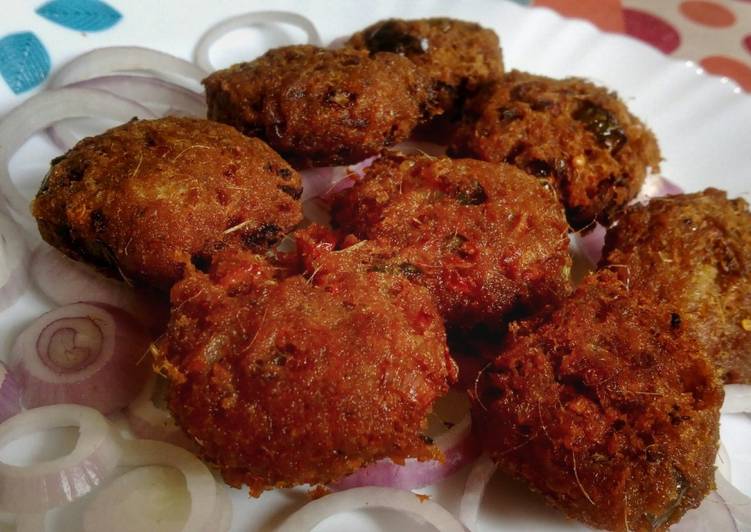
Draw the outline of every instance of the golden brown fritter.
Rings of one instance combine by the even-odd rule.
[[[551,188],[511,166],[468,159],[464,160],[386,153],[365,170],[364,178],[335,197],[332,210],[333,222],[343,230],[378,242],[364,245],[359,254],[373,254],[371,268],[398,273],[431,289],[449,326],[468,328],[480,323],[496,324],[510,313],[519,312],[557,301],[569,292],[569,272],[571,261],[568,251],[567,223]]]
[[[206,263],[214,251],[229,244],[263,251],[302,220],[300,176],[261,140],[248,138],[228,126],[205,120],[186,118],[163,118],[156,120],[132,121],[94,137],[84,139],[65,155],[55,160],[34,201],[33,210],[42,238],[73,258],[91,263],[109,273],[135,283],[167,290],[181,276],[185,262]]]
[[[534,176],[552,180],[565,207],[568,220],[574,229],[586,228],[594,219],[608,226],[614,217],[639,191],[648,170],[657,171],[661,160],[655,136],[626,107],[616,94],[582,79],[572,78],[560,80],[513,71],[500,82],[489,86],[468,104],[464,122],[453,139],[449,154],[513,164]]]
[[[616,265],[628,272],[631,285],[652,291],[673,309],[675,322],[692,330],[722,371],[726,383],[751,383],[751,214],[744,199],[728,200],[724,192],[711,188],[699,193],[654,198],[646,205],[635,205],[628,208],[615,226],[608,231],[602,264]]]
[[[192,269],[171,291],[172,315],[167,334],[166,358],[159,367],[171,379],[170,408],[181,426],[200,444],[202,457],[219,467],[226,481],[235,487],[247,483],[253,496],[273,487],[329,483],[372,461],[388,457],[398,462],[408,457],[435,459],[439,453],[422,435],[433,401],[445,393],[456,378],[456,369],[448,354],[442,320],[428,292],[400,278],[376,273],[348,273],[332,278],[295,275],[283,278],[264,260],[249,253],[229,251],[215,257],[208,275]]]
[[[473,403],[473,427],[487,451],[505,472],[523,480],[567,515],[597,528],[620,531],[663,530],[700,502],[713,487],[715,455],[718,449],[719,408],[723,400],[723,387],[705,352],[683,328],[675,326],[670,307],[659,302],[647,292],[631,290],[610,270],[591,275],[560,308],[545,317],[513,324],[500,355],[481,374]]]
[[[430,78],[438,98],[438,103],[446,116],[454,117],[461,108],[467,96],[473,94],[479,86],[491,80],[499,78],[503,73],[502,55],[498,37],[493,30],[484,28],[478,24],[449,18],[429,18],[414,20],[390,19],[377,22],[351,37],[347,45],[359,49],[365,49],[372,53],[389,52],[400,54],[410,59]]]
[[[350,49],[330,50],[307,45],[299,45],[274,49],[252,62],[239,64],[214,73],[204,80],[210,118],[229,124],[250,136],[260,136],[298,167],[339,165],[357,162],[377,153],[382,148],[405,140],[420,120],[433,113],[429,83],[409,60],[395,54],[381,53],[370,56],[366,52]]]

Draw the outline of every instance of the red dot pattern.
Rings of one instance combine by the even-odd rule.
[[[724,6],[716,2],[704,1],[684,1],[680,6],[680,10],[683,15],[690,20],[698,24],[709,27],[728,27],[733,25],[736,20],[734,13]]]
[[[664,20],[653,15],[639,10],[624,8],[623,13],[625,29],[626,33],[656,47],[665,53],[670,54],[679,47],[681,40],[679,33],[674,27]]]
[[[542,5],[557,10],[564,16],[586,18],[593,22],[606,18],[612,22],[606,31],[618,31],[622,28],[624,33],[653,46],[664,53],[695,61],[710,73],[730,78],[751,93],[751,34],[747,22],[751,16],[751,0],[682,0],[677,3],[660,1],[648,2],[641,0],[609,0],[596,8],[581,9],[580,0],[533,0],[533,5]],[[622,26],[619,24],[618,15],[622,18]]]

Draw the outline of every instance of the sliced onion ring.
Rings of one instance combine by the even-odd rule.
[[[144,113],[140,118],[154,118],[158,116],[183,116],[204,117],[206,113],[206,104],[202,95],[175,84],[156,78],[132,75],[112,75],[85,80],[68,85],[69,88],[83,88],[103,90],[136,102],[148,108],[148,114]],[[70,125],[76,120],[65,120],[49,127],[48,133],[52,141],[62,150],[70,150],[81,138]]]
[[[132,432],[140,438],[163,441],[193,451],[197,445],[181,430],[168,410],[157,407],[153,398],[160,392],[160,388],[164,385],[164,378],[152,373],[142,391],[127,408],[127,416]]]
[[[495,462],[487,455],[483,454],[476,462],[470,471],[460,503],[459,510],[459,518],[462,524],[471,532],[476,532],[479,510],[486,487],[498,467]]]
[[[465,418],[440,437],[435,439],[435,443],[444,454],[445,460],[441,462],[437,460],[421,461],[414,459],[407,459],[403,465],[397,464],[388,459],[381,460],[357,471],[334,484],[330,487],[336,491],[365,486],[381,486],[405,489],[413,489],[432,485],[446,478],[471,461],[478,454],[474,439],[471,436],[471,420],[469,413]]]
[[[200,39],[195,49],[194,58],[196,64],[205,71],[210,72],[216,70],[210,59],[210,51],[215,42],[225,35],[238,29],[261,24],[282,23],[293,25],[305,31],[308,37],[308,43],[318,46],[322,46],[322,41],[317,29],[311,20],[297,13],[284,11],[269,10],[248,13],[224,20],[209,29]]]
[[[9,371],[4,362],[0,361],[0,423],[9,418],[14,416],[21,411],[20,398],[21,400],[21,389],[20,385],[16,379]]]
[[[653,174],[648,174],[637,197],[629,203],[631,204],[638,203],[647,203],[652,197],[660,197],[679,194],[683,193],[683,189],[679,186],[661,175]]]
[[[716,454],[715,464],[714,464],[718,473],[720,474],[726,479],[730,482],[732,475],[732,468],[729,454],[727,450],[722,441],[720,441],[717,456]]]
[[[28,283],[28,277],[27,273],[29,257],[29,250],[22,236],[21,230],[14,221],[0,213],[0,312],[14,304],[25,291]]]
[[[307,532],[326,519],[338,513],[371,508],[383,508],[395,510],[408,514],[431,525],[440,532],[465,532],[464,527],[446,510],[438,504],[428,499],[424,499],[410,491],[384,487],[360,487],[330,494],[308,503],[286,519],[276,532]]]
[[[720,472],[716,470],[715,477],[716,490],[712,492],[704,499],[699,507],[688,511],[681,520],[670,528],[670,532],[707,532],[733,530],[741,532],[751,530],[751,499],[732,485]]]
[[[432,485],[446,478],[470,462],[480,453],[471,431],[470,403],[465,392],[461,390],[452,390],[435,402],[429,420],[435,420],[434,427],[428,426],[428,434],[433,436],[433,443],[443,455],[444,461],[434,460],[420,461],[416,459],[407,459],[401,466],[389,459],[383,459],[358,470],[330,486],[333,490],[337,491],[364,486],[380,486],[404,489],[413,489]]]
[[[79,428],[78,440],[72,452],[64,457],[27,466],[16,466],[0,462],[0,511],[19,513],[38,513],[70,502],[85,495],[108,478],[116,466],[120,457],[120,448],[114,439],[107,420],[97,411],[91,408],[77,405],[55,405],[28,410],[0,424],[0,446],[6,445],[11,441],[32,433],[57,428],[75,426]]]
[[[168,316],[167,303],[156,294],[132,288],[122,281],[106,277],[88,265],[71,259],[46,243],[42,243],[33,251],[30,272],[32,280],[40,290],[56,304],[63,305],[80,302],[83,296],[89,301],[111,305],[127,311],[152,330],[162,330]]]
[[[68,118],[100,116],[124,122],[142,113],[143,107],[104,91],[88,89],[59,89],[38,94],[30,98],[7,114],[0,123],[0,189],[12,211],[14,218],[31,234],[36,235],[34,220],[29,213],[29,200],[23,196],[11,179],[8,166],[11,158],[33,133],[46,128],[57,121]]]
[[[185,522],[191,505],[181,473],[173,468],[162,466],[144,466],[132,470],[117,478],[97,493],[85,509],[83,517],[83,532],[131,532],[172,530],[180,530],[181,525]],[[231,503],[225,489],[217,487],[217,503],[210,518],[211,532],[228,532],[231,522]],[[180,503],[187,498],[185,507]],[[182,501],[174,501],[175,497],[180,497]]]
[[[728,384],[724,386],[725,396],[721,410],[721,414],[746,413],[751,412],[751,385],[745,384]]]
[[[191,497],[190,512],[181,532],[206,532],[214,530],[212,520],[218,502],[217,487],[215,479],[207,467],[191,453],[179,447],[162,442],[150,440],[121,440],[120,444],[123,451],[120,465],[136,467],[150,465],[167,465],[176,468],[185,476],[187,489]]]
[[[120,309],[99,303],[76,303],[58,308],[41,316],[19,335],[12,349],[11,368],[23,387],[23,404],[27,407],[64,403],[72,403],[90,406],[106,414],[128,405],[141,389],[150,373],[150,361],[145,355],[150,344],[150,337],[143,328],[131,315]]]
[[[63,66],[50,82],[50,88],[60,88],[77,82],[118,72],[149,72],[159,76],[172,74],[199,83],[207,75],[205,71],[190,62],[167,53],[144,47],[128,46],[115,46],[96,49],[78,56]]]

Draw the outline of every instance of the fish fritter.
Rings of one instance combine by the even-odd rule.
[[[405,140],[420,120],[434,113],[429,83],[410,60],[395,54],[380,53],[369,56],[367,52],[350,49],[321,49],[307,44],[274,49],[252,62],[239,64],[214,73],[203,81],[206,91],[209,118],[232,125],[247,135],[261,137],[297,167],[328,166],[354,163],[373,155],[383,148]]]
[[[253,496],[273,487],[330,483],[375,460],[387,457],[399,462],[408,457],[431,460],[441,454],[423,435],[433,401],[447,392],[458,371],[449,357],[442,320],[428,292],[404,279],[377,273],[349,273],[333,278],[294,275],[286,277],[260,257],[232,250],[215,257],[208,274],[192,269],[171,291],[172,314],[166,337],[165,358],[157,364],[170,380],[169,406],[180,426],[200,444],[202,457],[219,468],[227,482],[233,486],[248,485]]]
[[[487,87],[468,103],[464,121],[453,139],[449,154],[512,164],[537,177],[550,179],[555,185],[571,226],[575,229],[584,228],[596,220],[607,226],[625,205],[636,196],[649,169],[654,172],[659,169],[660,155],[655,137],[638,118],[631,114],[616,94],[582,79],[572,78],[560,80],[513,71],[500,82]]]
[[[696,508],[714,486],[714,462],[719,443],[719,409],[724,397],[721,382],[704,351],[687,331],[675,325],[670,307],[655,300],[649,292],[632,290],[613,272],[605,270],[588,277],[562,306],[548,315],[512,325],[504,346],[494,362],[481,373],[472,405],[473,427],[489,455],[508,473],[523,480],[561,511],[594,527],[617,531],[665,530],[690,508]]]
[[[751,214],[744,199],[729,200],[724,192],[711,188],[699,193],[653,198],[647,205],[634,205],[627,208],[617,225],[608,230],[602,264],[623,268],[628,272],[631,285],[652,291],[673,309],[675,322],[682,327],[690,328],[712,357],[727,383],[751,383]]]
[[[34,201],[32,210],[43,238],[70,257],[93,264],[105,272],[131,282],[166,290],[181,277],[185,262],[206,263],[217,249],[231,245],[262,251],[277,241],[303,219],[299,200],[302,190],[300,177],[282,158],[260,140],[248,138],[228,126],[207,120],[169,117],[155,120],[135,120],[94,137],[84,139],[65,155],[55,160]]]
[[[455,117],[460,110],[467,96],[472,94],[483,84],[503,75],[503,59],[498,37],[494,31],[475,23],[448,18],[429,18],[414,20],[391,19],[380,21],[353,35],[346,45],[359,49],[365,49],[372,53],[391,52],[405,56],[415,63],[430,79],[438,99],[438,105],[444,112],[444,116]]]
[[[448,325],[465,329],[481,323],[496,324],[511,313],[522,312],[556,301],[568,293],[571,261],[568,251],[567,223],[553,190],[512,166],[478,161],[391,153],[383,155],[365,170],[364,178],[333,198],[332,219],[335,226],[360,238],[376,241],[353,253],[371,255],[370,268],[397,273],[430,288]]]

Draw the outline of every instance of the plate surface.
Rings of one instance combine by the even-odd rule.
[[[33,31],[47,47],[53,73],[61,64],[87,50],[110,45],[144,45],[190,59],[196,42],[207,29],[219,21],[249,11],[274,8],[299,12],[314,21],[325,43],[355,31],[379,19],[391,17],[410,18],[445,16],[473,20],[495,30],[500,35],[506,66],[555,77],[583,76],[617,91],[633,111],[657,133],[664,159],[662,173],[688,190],[699,190],[711,185],[728,190],[732,196],[751,196],[751,99],[727,80],[704,75],[693,63],[670,60],[645,44],[623,36],[601,33],[588,23],[566,20],[546,9],[529,9],[501,0],[424,0],[411,2],[366,0],[310,1],[282,0],[270,5],[248,1],[148,0],[109,1],[123,17],[106,31],[87,33],[66,28],[36,15],[31,2],[16,3],[0,22],[0,37],[12,32]],[[496,476],[490,486],[481,510],[481,530],[577,530],[585,527],[562,517],[518,484]],[[305,489],[270,491],[257,500],[249,500],[244,491],[232,490],[235,513],[233,531],[270,531],[289,513],[305,502]],[[217,42],[211,56],[217,67],[252,58],[271,47],[304,41],[304,34],[292,27],[278,26],[240,30]],[[745,416],[723,416],[722,434],[734,467],[733,482],[747,493],[751,491],[751,420]],[[48,141],[36,137],[21,150],[11,165],[16,180],[31,198],[55,153]],[[340,515],[319,526],[316,531],[430,530],[389,512],[372,512]],[[31,319],[50,307],[43,297],[30,290],[14,307],[0,314],[0,346],[4,357],[16,333]],[[456,510],[467,472],[463,470],[439,485],[423,490],[452,512]],[[12,446],[0,452],[1,459],[12,459],[29,452],[49,453],[70,434],[55,434],[56,440]],[[52,512],[47,530],[79,530],[77,510],[84,501],[63,512]],[[29,94],[15,95],[5,84],[0,89],[0,115],[19,103]]]

